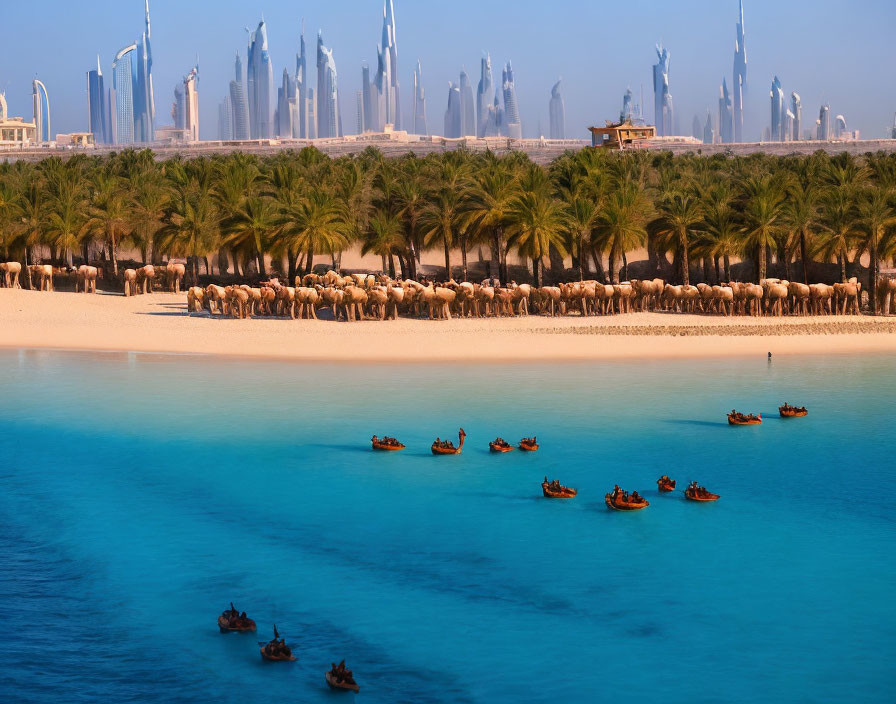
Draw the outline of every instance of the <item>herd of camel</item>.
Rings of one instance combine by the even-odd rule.
[[[418,316],[427,313],[430,318],[527,316],[530,312],[552,316],[574,313],[585,316],[651,311],[756,316],[860,314],[863,288],[855,278],[845,283],[808,285],[768,278],[759,284],[734,282],[713,286],[701,283],[694,286],[672,285],[660,279],[631,281],[610,285],[591,280],[539,287],[513,283],[505,288],[487,279],[480,284],[461,282],[436,283],[392,279],[383,275],[357,274],[342,276],[332,270],[325,274],[297,275],[294,286],[283,286],[275,278],[258,286],[247,285],[192,287],[187,290],[188,312],[244,318],[259,316],[277,316],[316,320],[318,308],[330,308],[336,320],[397,319],[401,314]],[[162,266],[149,265],[123,271],[125,295],[150,294],[156,282],[163,283],[169,292],[180,293],[186,266],[174,261]],[[882,279],[877,285],[878,310],[886,315],[896,314],[896,280]],[[84,265],[76,269],[76,290],[95,294],[98,268]],[[53,291],[53,266],[39,264],[29,266],[32,281],[37,281],[40,291]],[[17,262],[0,263],[3,286],[18,288],[22,265]]]

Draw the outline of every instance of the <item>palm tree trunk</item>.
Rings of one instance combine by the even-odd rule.
[[[118,275],[118,254],[114,226],[112,227],[110,234],[110,255],[112,262],[113,270],[113,274],[116,278]]]
[[[758,279],[760,283],[768,276],[766,275],[767,269],[767,246],[763,244],[759,245],[757,254],[758,260]]]
[[[872,227],[871,240],[869,250],[870,257],[869,286],[868,290],[870,310],[873,315],[878,314],[876,290],[878,279],[878,233],[877,228]]]
[[[723,260],[725,279],[730,282],[732,277],[731,275],[730,258],[729,254],[725,253],[723,256]]]
[[[689,275],[689,253],[688,248],[687,233],[685,232],[681,238],[682,260],[681,258],[682,280],[684,286],[690,286]]]
[[[542,257],[533,257],[532,261],[533,265],[534,285],[539,289],[542,285]]]
[[[445,261],[446,275],[446,281],[451,279],[450,246],[449,248],[448,239],[447,237],[443,238],[444,250]]]
[[[659,273],[659,258],[656,249],[655,236],[648,232],[647,243],[647,251],[650,270],[653,277],[657,277]]]
[[[467,246],[466,236],[461,237],[462,268],[462,274],[463,280],[465,283],[468,279],[468,269]]]
[[[720,255],[716,254],[714,257],[714,262],[715,280],[720,283],[722,280],[720,273]]]
[[[800,254],[802,262],[803,283],[808,286],[808,262],[806,238],[805,230],[801,230],[800,235]]]
[[[387,257],[385,253],[381,253],[381,271],[385,274],[387,271]]]
[[[841,283],[846,283],[847,279],[847,271],[846,267],[847,263],[847,253],[844,249],[840,255],[838,255],[838,261],[840,265]]]
[[[579,237],[579,263],[580,281],[584,281],[587,270],[587,261],[588,255],[584,248],[584,232],[580,232]]]
[[[508,281],[508,271],[506,257],[507,249],[504,245],[503,228],[497,228],[496,235],[498,245],[499,261],[499,278],[505,285]]]
[[[602,262],[602,256],[599,250],[595,246],[591,251],[592,257],[595,264],[596,275],[596,279],[602,283],[606,283],[607,279],[605,271]]]
[[[313,272],[314,248],[313,242],[308,246],[307,255],[307,259],[305,265],[305,274],[309,274]]]
[[[610,283],[615,284],[619,284],[618,261],[617,241],[614,240],[610,250],[609,255]]]
[[[259,275],[263,277],[266,276],[266,272],[264,258],[264,253],[259,250],[256,253],[257,262]]]

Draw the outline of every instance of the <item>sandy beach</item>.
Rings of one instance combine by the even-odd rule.
[[[511,362],[720,357],[767,355],[885,353],[896,352],[896,319],[861,317],[798,318],[726,318],[715,316],[642,313],[621,316],[595,317],[484,319],[369,321],[354,323],[276,319],[239,320],[187,315],[184,295],[158,294],[128,298],[116,295],[50,294],[21,290],[0,290],[0,347],[15,348],[196,354],[336,362]]]

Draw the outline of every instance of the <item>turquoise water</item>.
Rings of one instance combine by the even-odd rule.
[[[509,366],[321,366],[123,354],[93,355],[0,351],[0,601],[4,636],[0,643],[0,700],[19,702],[331,702],[322,673],[345,657],[369,702],[591,702],[625,697],[636,702],[890,702],[896,685],[896,524],[893,440],[894,357]],[[665,472],[683,484],[694,478],[723,496],[717,504],[699,505],[656,494],[655,479]],[[610,513],[602,497],[615,483],[646,493],[652,506],[636,515]],[[259,623],[258,635],[221,635],[214,621],[231,600]],[[257,651],[275,623],[293,647],[298,663],[264,665]],[[498,434],[511,441],[535,432],[543,448],[535,455],[490,456],[486,443]],[[433,459],[427,447],[435,436],[454,437],[461,424],[469,435],[463,456]],[[580,490],[571,503],[543,500],[539,484],[546,474]],[[368,451],[372,433],[399,436],[410,448],[399,456]],[[731,407],[768,416],[762,428],[728,428],[724,415]],[[811,407],[806,420],[780,421],[775,408],[785,400]]]

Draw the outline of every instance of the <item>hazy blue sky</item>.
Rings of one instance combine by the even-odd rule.
[[[586,137],[586,126],[618,116],[625,87],[645,90],[645,113],[652,115],[651,71],[655,43],[662,40],[671,51],[671,89],[682,133],[690,133],[694,115],[717,110],[718,91],[723,75],[731,81],[737,0],[627,0],[621,3],[586,0],[456,0],[450,3],[395,0],[400,75],[405,115],[410,115],[413,69],[418,57],[423,63],[431,133],[442,133],[448,85],[465,65],[475,89],[483,50],[492,54],[495,82],[499,82],[502,63],[512,58],[525,136],[548,131],[548,102],[552,83],[563,76],[569,136]],[[893,45],[896,16],[895,0],[747,0],[745,9],[749,66],[748,135],[756,139],[769,120],[769,90],[774,75],[779,74],[787,97],[793,89],[802,95],[804,126],[815,121],[822,100],[867,137],[880,137],[896,112]],[[265,0],[260,3],[232,0],[151,0],[157,124],[169,124],[174,85],[200,55],[200,114],[203,139],[217,136],[217,107],[231,78],[234,51],[246,52],[245,26],[254,27],[264,12],[277,84],[285,66],[294,72],[301,18],[306,18],[310,60],[314,62],[316,32],[320,28],[337,61],[345,131],[355,131],[355,93],[360,87],[360,65],[365,59],[375,67],[375,46],[381,38],[382,0],[331,0],[306,3],[283,0]],[[115,51],[138,39],[143,23],[143,0],[33,0],[4,4],[0,29],[0,91],[5,89],[11,114],[31,116],[31,79],[36,75],[45,82],[51,100],[53,133],[87,129],[85,75],[99,55],[108,81]]]

